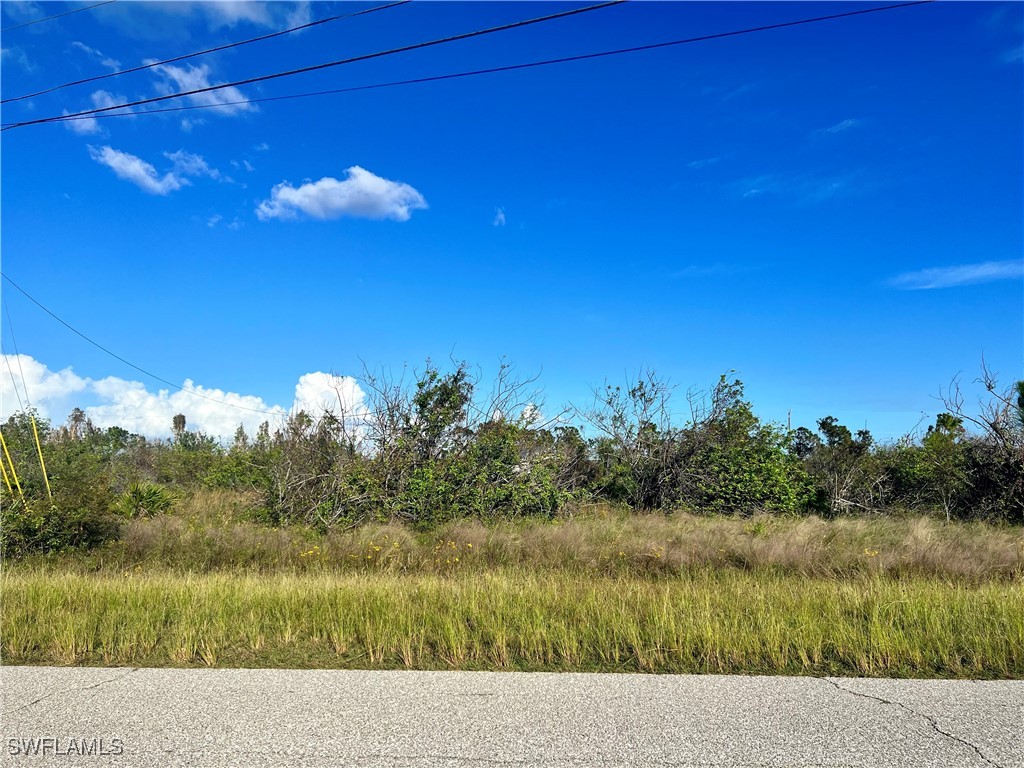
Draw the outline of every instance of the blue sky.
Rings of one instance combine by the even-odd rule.
[[[17,128],[2,135],[2,268],[21,286],[72,325],[142,368],[238,404],[289,408],[330,389],[323,374],[357,375],[363,365],[420,368],[425,358],[469,360],[490,376],[503,356],[525,374],[540,374],[546,411],[589,402],[591,388],[650,367],[679,387],[678,411],[686,413],[685,393],[734,368],[763,418],[809,425],[825,414],[894,439],[942,409],[935,396],[959,373],[968,386],[985,359],[1007,384],[1024,374],[1023,7],[1021,3],[938,3],[634,54],[461,79],[297,100]],[[871,7],[864,3],[630,3],[543,24],[207,95],[206,103],[373,84],[653,43]],[[3,98],[368,7],[361,3],[116,3],[2,34]],[[271,40],[4,105],[3,123],[33,119],[301,67],[581,6],[561,3],[417,2]],[[67,331],[5,283],[3,295],[23,358],[7,360],[35,403],[59,421],[73,405],[89,406],[95,419],[159,434],[177,409],[211,432],[262,417],[167,390]],[[84,4],[3,2],[4,28]],[[0,391],[4,416],[17,406],[6,364]],[[13,353],[11,326],[4,316],[4,353]]]

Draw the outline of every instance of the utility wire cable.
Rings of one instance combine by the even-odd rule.
[[[189,96],[327,69],[343,65],[434,46],[563,18],[623,4],[627,0],[610,0],[610,1],[488,28],[395,48],[299,68],[191,90],[78,112],[71,115],[61,115],[14,123],[5,126],[2,130],[51,122],[59,122],[69,117],[77,118]]]
[[[10,363],[8,355],[3,355],[3,361],[9,372],[12,383],[19,405],[19,410],[23,412],[25,411],[25,406],[20,396],[20,392],[13,373],[13,369]]]
[[[7,274],[0,272],[0,276],[32,302],[46,313],[77,335],[102,351],[126,365],[153,379],[173,388],[213,402],[242,410],[274,416],[281,416],[282,412],[247,407],[209,396],[191,389],[185,388],[146,370],[125,359],[92,339],[65,321],[29,294],[10,278]]]
[[[19,403],[19,410],[25,411],[24,403],[20,396],[20,392],[13,373],[13,368],[10,363],[8,354],[2,357],[7,366],[17,399]],[[21,362],[13,332],[13,327],[10,317],[9,308],[5,301],[4,306],[8,321],[7,327],[14,341],[15,353],[17,357],[22,378],[23,385],[25,381],[23,369],[21,369]],[[26,401],[28,398],[28,392],[26,386]]]
[[[8,27],[0,29],[0,33],[6,33],[18,29],[47,21],[76,13],[111,4],[118,0],[104,0],[104,1],[80,8],[74,9],[61,13],[37,19]]]
[[[17,358],[22,382],[26,395],[25,401],[31,409],[31,403],[27,386],[27,380],[25,377],[20,355],[13,327],[13,324],[7,303],[4,303],[4,308],[7,318],[7,325],[14,347],[16,358]],[[21,404],[20,395],[19,397],[19,405]],[[12,372],[12,382],[13,380],[13,369]],[[10,368],[9,361],[7,366]]]
[[[295,94],[239,100],[207,105],[190,105],[153,109],[136,112],[112,112],[96,115],[71,115],[54,119],[54,121],[94,119],[187,111],[237,105],[263,103],[337,94],[440,81],[552,65],[657,49],[814,23],[870,13],[892,10],[931,3],[936,0],[915,0],[915,1],[775,24],[633,47],[497,67],[359,86]],[[14,122],[2,126],[3,130],[18,126]]]
[[[407,4],[413,0],[399,0],[391,3],[351,13],[336,15],[283,30],[248,39],[225,44],[215,47],[137,66],[117,71],[89,77],[65,83],[32,93],[0,100],[0,104],[15,102],[51,93],[55,91],[74,86],[98,81],[186,60],[192,58],[278,37],[302,30],[336,21],[368,14]]]
[[[44,481],[48,496],[52,500],[52,490],[48,478],[42,446],[34,413],[31,412],[31,404],[28,387],[21,362],[21,358],[18,349],[8,306],[5,302],[4,307],[7,315],[8,326],[13,341],[22,379],[22,385],[25,390],[27,402],[29,406],[29,416],[37,449],[40,464]],[[14,383],[13,371],[8,359],[7,361],[9,370],[11,374],[12,384]],[[24,407],[19,396],[19,404],[24,413]],[[15,386],[16,394],[18,388]]]

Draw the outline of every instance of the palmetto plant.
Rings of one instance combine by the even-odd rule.
[[[169,512],[174,507],[178,500],[177,494],[161,486],[153,483],[144,482],[140,483],[132,483],[117,499],[114,504],[114,511],[128,518],[149,517],[157,514]]]

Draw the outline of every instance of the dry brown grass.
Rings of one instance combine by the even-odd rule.
[[[156,566],[192,571],[238,570],[261,571],[381,571],[411,573],[439,573],[519,567],[611,575],[672,576],[706,568],[787,573],[836,578],[875,574],[894,576],[928,575],[975,582],[1024,577],[1024,528],[977,523],[948,523],[932,518],[789,518],[766,515],[742,518],[685,514],[632,514],[599,505],[555,521],[525,520],[483,524],[473,519],[454,522],[429,533],[419,533],[402,524],[371,524],[323,535],[306,528],[272,528],[249,520],[253,499],[224,492],[202,492],[183,502],[173,515],[129,521],[120,540],[91,553],[56,558],[62,567],[111,570]]]

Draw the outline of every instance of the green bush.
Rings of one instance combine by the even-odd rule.
[[[113,511],[126,518],[151,517],[158,514],[168,513],[173,509],[178,500],[177,495],[162,486],[156,484],[144,483],[132,483],[116,500],[113,505]]]
[[[42,553],[91,548],[117,536],[119,531],[118,523],[110,514],[80,506],[45,505],[40,499],[27,504],[20,501],[10,502],[5,501],[0,510],[0,554],[4,557],[16,557],[32,553]]]

